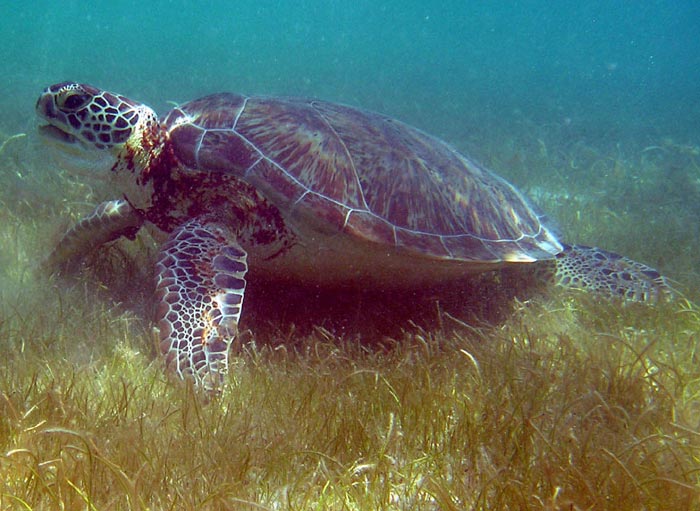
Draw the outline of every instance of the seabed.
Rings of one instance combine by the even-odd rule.
[[[599,149],[564,140],[555,128],[529,126],[514,140],[468,141],[494,157],[485,163],[527,192],[557,222],[567,241],[601,246],[656,266],[672,279],[681,294],[676,301],[652,306],[606,303],[582,292],[509,290],[500,278],[493,277],[487,306],[448,310],[438,301],[427,307],[427,321],[406,321],[374,338],[344,326],[252,314],[222,397],[205,402],[189,386],[168,379],[152,345],[147,286],[155,245],[147,232],[134,243],[120,242],[89,257],[78,276],[65,282],[40,276],[35,267],[67,226],[108,195],[96,185],[70,176],[35,157],[31,139],[0,134],[0,432],[0,509],[242,509],[639,510],[700,509],[700,314],[697,305],[700,280],[700,150],[663,138],[645,147]]]

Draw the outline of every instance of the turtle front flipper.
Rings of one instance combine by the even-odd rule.
[[[165,355],[168,368],[174,370],[180,378],[192,378],[197,386],[201,386],[208,391],[219,391],[228,368],[228,350],[237,333],[246,283],[245,276],[247,270],[246,253],[236,241],[230,231],[215,223],[191,220],[173,231],[163,247],[157,264],[156,319],[159,331],[159,345],[161,352]]]
[[[564,245],[564,249],[554,261],[554,280],[557,285],[572,288],[580,288],[614,298],[620,298],[631,301],[654,303],[673,296],[674,292],[666,279],[656,270],[646,265],[617,254],[597,248],[577,245],[571,246]]]
[[[41,263],[41,267],[49,271],[54,271],[68,262],[74,261],[101,245],[117,239],[122,236],[133,239],[144,222],[144,218],[124,200],[113,200],[101,203],[88,215],[68,230],[48,257]]]

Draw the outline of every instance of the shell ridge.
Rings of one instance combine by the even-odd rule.
[[[351,167],[360,196],[361,202],[365,210],[369,212],[370,209],[366,200],[364,192],[354,160],[345,142],[330,122],[324,113],[317,107],[318,101],[311,101],[310,105],[317,113],[334,135],[342,147],[350,163]]]
[[[352,208],[348,208],[348,211],[345,216],[343,225],[343,229],[345,229],[348,224],[350,216],[356,210]]]
[[[295,202],[296,203],[300,201],[306,194],[312,194],[322,198],[345,209],[350,209],[346,204],[311,189],[301,181],[289,172],[281,165],[273,159],[265,154],[251,141],[246,137],[238,132],[236,132],[243,140],[250,144],[253,149],[261,156],[261,160],[264,160],[268,162],[291,179],[296,184],[305,191]],[[366,210],[371,214],[376,215],[369,210]]]
[[[439,236],[439,240],[441,245],[444,249],[450,258],[454,258],[454,256],[452,252],[447,246],[444,241],[443,236]]]
[[[244,100],[242,105],[234,120],[232,127],[230,128],[231,130],[232,131],[240,136],[243,136],[238,132],[236,131],[236,127],[238,122],[246,107],[249,100],[249,96],[244,96]]]
[[[424,180],[424,183],[429,185],[430,189],[425,191],[425,195],[431,195],[439,198],[438,203],[446,205],[452,204],[453,200],[449,196],[450,188],[442,185],[434,179]],[[430,167],[427,166],[424,161],[413,158],[406,158],[407,167],[411,169],[415,176],[421,172],[426,174],[433,172]],[[462,232],[465,233],[469,230],[463,219],[453,208],[445,208],[449,210],[450,223],[456,223]],[[444,210],[441,216],[448,216]],[[432,233],[435,235],[443,236],[444,234]]]
[[[194,153],[195,165],[198,170],[201,169],[199,155],[202,144],[205,136],[207,132],[207,130],[196,124],[192,123],[193,126],[201,130],[201,133],[195,147]]]
[[[310,193],[310,190],[308,189],[306,190],[305,190],[303,194],[295,201],[293,205],[295,206],[301,202],[308,193]]]
[[[245,175],[247,175],[260,161],[264,160],[268,162],[291,179],[296,184],[304,190],[304,192],[295,203],[308,193],[316,193],[294,176],[285,170],[284,167],[267,155],[252,141],[246,136],[235,129],[235,125],[237,125],[238,121],[244,109],[242,107],[234,123],[234,127],[229,130],[238,136],[244,141],[249,144],[251,148],[255,150],[260,157],[257,161],[246,170]],[[248,97],[245,97],[244,107],[248,101]]]
[[[257,146],[252,142],[245,136],[236,131],[235,133],[238,135],[244,140],[250,144],[252,148],[256,150],[261,157],[261,159],[266,161],[276,168],[296,184],[306,191],[303,195],[307,193],[314,193],[329,200],[328,198],[323,195],[312,190],[298,179],[288,172],[287,172],[285,168],[267,155]]]
[[[259,158],[255,160],[255,162],[250,165],[243,173],[244,177],[245,177],[249,176],[250,172],[264,159],[262,155],[259,155]]]

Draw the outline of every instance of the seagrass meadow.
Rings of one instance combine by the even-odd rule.
[[[607,302],[585,293],[549,289],[519,270],[469,278],[452,289],[436,289],[421,298],[358,290],[278,289],[273,282],[250,287],[241,337],[223,395],[206,401],[189,386],[168,378],[154,349],[150,318],[151,270],[159,235],[153,232],[97,250],[64,278],[49,277],[36,268],[67,226],[108,195],[98,184],[52,167],[39,153],[33,137],[0,133],[0,342],[0,509],[364,510],[385,509],[468,510],[700,510],[700,334],[699,283],[700,148],[668,138],[594,144],[564,135],[563,126],[523,120],[521,125],[458,141],[460,149],[477,152],[482,161],[529,193],[572,242],[596,244],[656,266],[672,280],[679,293],[674,301],[650,306]]]

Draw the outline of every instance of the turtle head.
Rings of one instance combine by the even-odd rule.
[[[117,155],[121,153],[127,145],[136,146],[148,129],[157,126],[157,118],[152,109],[123,96],[98,89],[89,85],[70,82],[64,82],[50,86],[44,90],[36,104],[37,115],[47,123],[39,127],[40,133],[64,151],[73,154],[98,151],[102,152],[107,151]]]

